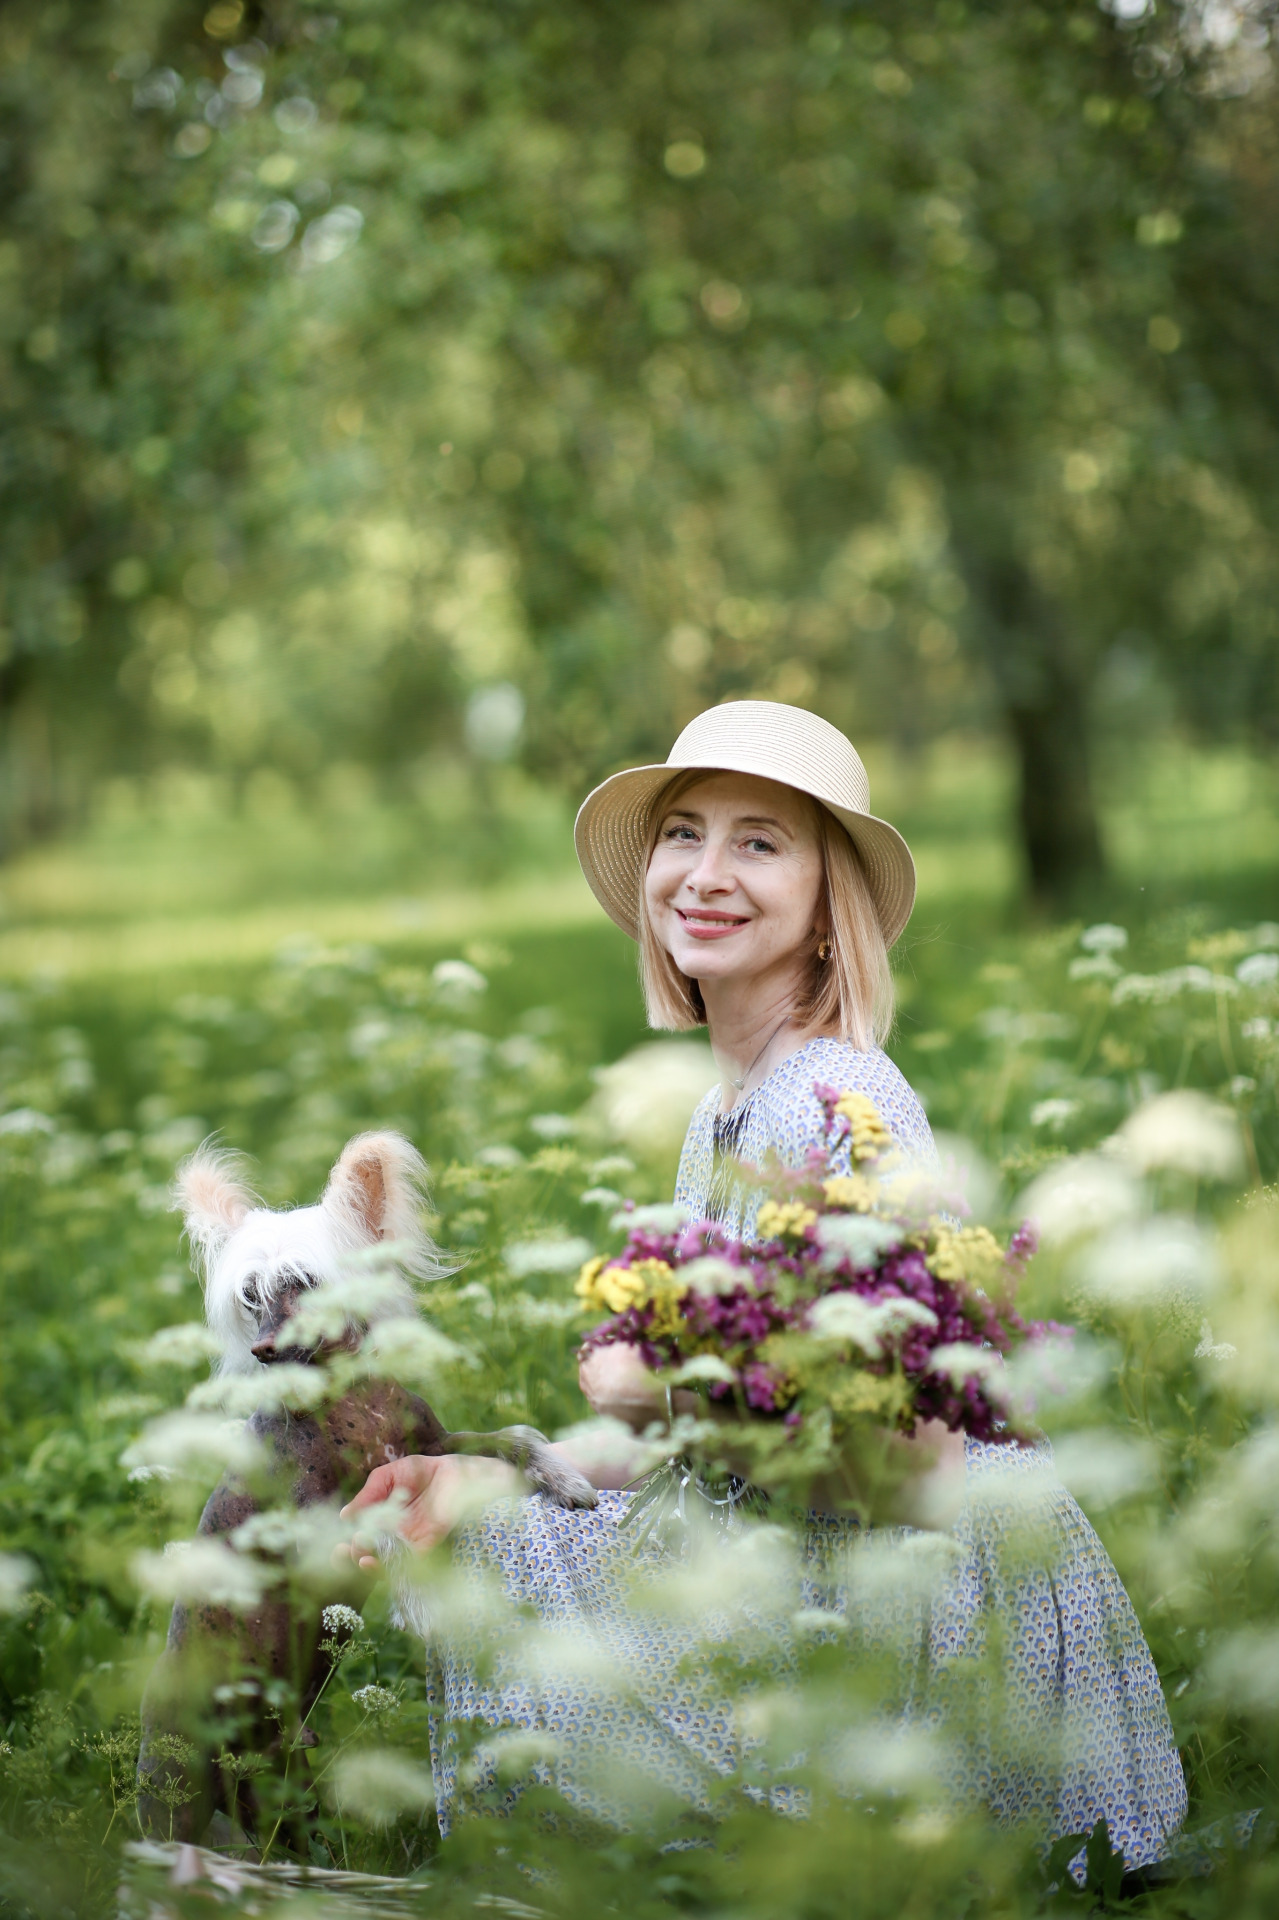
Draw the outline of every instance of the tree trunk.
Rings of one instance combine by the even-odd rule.
[[[1085,883],[1100,878],[1104,865],[1088,764],[1086,722],[1081,688],[1062,679],[1045,688],[1045,700],[1006,700],[1006,717],[1019,758],[1019,823],[1031,891],[1037,900],[1050,905],[1066,905]]]
[[[975,629],[996,683],[1019,762],[1019,825],[1030,891],[1041,904],[1061,908],[1104,873],[1104,859],[1090,775],[1086,665],[1051,600],[1040,591],[1024,564],[1017,558],[970,560],[965,570],[974,594]]]

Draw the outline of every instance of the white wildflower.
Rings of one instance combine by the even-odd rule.
[[[1279,952],[1257,952],[1247,957],[1236,967],[1235,975],[1240,984],[1248,988],[1255,988],[1271,985],[1279,980]]]
[[[1114,984],[1111,996],[1112,1004],[1118,1006],[1132,1001],[1141,1002],[1155,1001],[1164,996],[1159,976],[1136,973],[1125,975]]]
[[[1227,1635],[1211,1651],[1205,1667],[1205,1680],[1209,1690],[1220,1702],[1249,1715],[1273,1715],[1279,1711],[1279,1630],[1251,1625]]]
[[[299,1363],[277,1362],[268,1367],[255,1367],[252,1372],[220,1374],[197,1384],[186,1396],[186,1405],[196,1411],[218,1411],[245,1420],[257,1411],[271,1413],[286,1409],[298,1411],[311,1409],[320,1404],[333,1389],[325,1368]]]
[[[614,1208],[620,1207],[623,1201],[623,1196],[611,1187],[600,1185],[589,1188],[580,1195],[580,1203],[584,1205]]]
[[[674,1234],[689,1222],[690,1214],[685,1206],[666,1203],[635,1206],[632,1210],[618,1212],[609,1223],[614,1230],[625,1232],[635,1228],[658,1234]]]
[[[1017,1419],[1030,1420],[1040,1417],[1047,1406],[1060,1406],[1087,1399],[1113,1370],[1114,1358],[1106,1344],[1078,1332],[1068,1335],[1050,1335],[1024,1343],[1005,1363],[1002,1398]]]
[[[851,1342],[870,1358],[878,1358],[886,1346],[891,1346],[914,1326],[936,1327],[937,1316],[922,1303],[897,1297],[873,1303],[854,1293],[835,1293],[824,1296],[813,1305],[808,1318],[808,1330],[818,1338]]]
[[[351,1698],[367,1713],[374,1716],[383,1716],[399,1710],[400,1702],[398,1694],[391,1689],[377,1684],[370,1684],[352,1692]]]
[[[152,1422],[123,1452],[120,1463],[127,1469],[162,1467],[175,1475],[213,1479],[226,1467],[238,1471],[251,1471],[263,1459],[260,1445],[240,1421],[224,1419],[215,1413],[183,1410],[170,1413]]]
[[[1134,1309],[1149,1307],[1173,1309],[1199,1299],[1213,1290],[1218,1279],[1219,1263],[1215,1241],[1196,1220],[1174,1215],[1161,1215],[1143,1222],[1121,1226],[1092,1244],[1078,1268],[1080,1282],[1097,1300],[1116,1307]]]
[[[750,1285],[749,1271],[716,1254],[696,1258],[679,1268],[680,1283],[690,1291],[711,1295],[727,1294],[744,1285]]]
[[[480,1148],[474,1156],[475,1164],[499,1171],[512,1171],[524,1164],[524,1157],[517,1147],[504,1143],[493,1143]]]
[[[902,1237],[901,1227],[869,1215],[847,1214],[828,1214],[820,1217],[815,1228],[817,1240],[823,1251],[821,1265],[828,1271],[846,1262],[861,1270],[873,1268],[883,1253],[899,1245]]]
[[[257,1605],[276,1574],[262,1563],[236,1552],[222,1539],[198,1538],[169,1542],[162,1553],[143,1552],[135,1556],[132,1567],[135,1580],[142,1589],[156,1599],[222,1605],[241,1612]]]
[[[1044,1246],[1060,1245],[1135,1216],[1141,1207],[1140,1188],[1121,1164],[1099,1155],[1081,1155],[1046,1169],[1023,1194],[1015,1211],[1022,1217],[1036,1222]]]
[[[376,1261],[362,1262],[352,1255],[344,1263],[343,1271],[313,1288],[300,1299],[290,1319],[288,1337],[302,1346],[341,1339],[352,1325],[369,1325],[385,1317],[401,1314],[412,1298],[400,1272],[390,1263],[394,1255],[385,1244],[376,1250]]]
[[[1068,968],[1068,978],[1073,981],[1093,979],[1118,979],[1122,970],[1108,953],[1076,957],[1070,962]]]
[[[365,1370],[407,1385],[433,1386],[446,1371],[469,1362],[467,1351],[416,1316],[403,1316],[378,1322],[365,1337],[361,1347],[361,1362]]]
[[[529,1129],[541,1139],[550,1142],[570,1138],[577,1130],[577,1123],[573,1118],[559,1113],[549,1112],[532,1116],[527,1122]]]
[[[36,1134],[52,1134],[56,1132],[56,1122],[48,1116],[32,1108],[26,1107],[12,1110],[0,1116],[0,1135],[22,1136]]]
[[[894,1796],[935,1791],[955,1765],[939,1737],[921,1729],[888,1727],[878,1722],[842,1733],[832,1747],[831,1766],[833,1777],[845,1790]]]
[[[1080,1111],[1080,1101],[1067,1097],[1052,1097],[1039,1102],[1031,1109],[1030,1118],[1031,1125],[1036,1128],[1046,1126],[1058,1132]]]
[[[320,1572],[331,1567],[331,1555],[340,1542],[347,1538],[346,1530],[331,1507],[321,1505],[300,1509],[292,1507],[273,1508],[249,1516],[230,1535],[231,1544],[240,1552],[255,1552],[275,1557],[287,1556],[300,1570]]]
[[[1111,923],[1098,923],[1085,929],[1080,936],[1079,944],[1090,954],[1109,954],[1121,951],[1127,947],[1129,938],[1127,931],[1121,926]]]
[[[26,1594],[34,1579],[35,1569],[30,1561],[20,1555],[5,1552],[0,1554],[0,1615],[18,1613],[25,1603]]]
[[[220,1342],[208,1327],[198,1322],[183,1322],[165,1327],[132,1349],[131,1356],[144,1365],[194,1366],[217,1356],[220,1351]]]
[[[619,1154],[608,1154],[594,1161],[588,1170],[591,1177],[599,1180],[614,1179],[632,1174],[636,1171],[635,1162],[625,1155]]]
[[[591,1242],[580,1236],[561,1236],[552,1238],[511,1243],[504,1250],[503,1259],[508,1272],[519,1280],[535,1274],[562,1274],[575,1271],[593,1254]]]
[[[1241,1026],[1241,1033],[1244,1038],[1253,1041],[1263,1041],[1269,1039],[1275,1029],[1272,1021],[1262,1015],[1243,1022]]]
[[[1053,1437],[1053,1460],[1060,1480],[1087,1507],[1106,1507],[1142,1491],[1154,1482],[1158,1465],[1157,1454],[1151,1442],[1104,1428],[1083,1430]]]
[[[544,1299],[522,1295],[513,1297],[506,1304],[507,1318],[516,1325],[530,1327],[567,1325],[579,1317],[582,1311],[580,1303],[575,1300]]]
[[[437,990],[444,996],[466,999],[480,994],[487,990],[488,982],[486,976],[468,962],[458,959],[439,961],[432,970],[432,979]]]
[[[1194,1351],[1194,1357],[1201,1360],[1226,1361],[1236,1357],[1238,1349],[1234,1344],[1227,1342],[1214,1342],[1211,1324],[1205,1319],[1201,1323],[1199,1340]]]
[[[408,1753],[387,1749],[346,1753],[335,1764],[331,1781],[337,1809],[375,1827],[387,1827],[405,1813],[420,1813],[435,1804],[431,1774]]]
[[[974,1379],[986,1382],[999,1375],[1002,1369],[1001,1356],[993,1350],[968,1342],[952,1342],[938,1346],[929,1357],[929,1371],[947,1377],[955,1388],[960,1388],[967,1380]]]
[[[672,1386],[717,1382],[731,1384],[735,1382],[736,1376],[732,1368],[718,1356],[711,1354],[704,1354],[692,1358],[675,1371],[665,1377]]]
[[[643,1156],[676,1152],[682,1142],[693,1110],[720,1077],[709,1048],[704,1043],[681,1040],[665,1040],[645,1044],[611,1065],[596,1070],[597,1091],[589,1110],[606,1131]]]
[[[364,1625],[363,1618],[358,1611],[346,1604],[336,1603],[324,1607],[321,1618],[324,1631],[331,1636],[345,1635],[354,1636],[362,1632]]]
[[[1242,1149],[1237,1120],[1228,1108],[1191,1089],[1180,1089],[1156,1096],[1132,1114],[1119,1131],[1118,1142],[1129,1165],[1139,1173],[1165,1168],[1224,1181],[1239,1179],[1243,1171]]]

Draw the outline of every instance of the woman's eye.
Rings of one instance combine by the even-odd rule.
[[[665,830],[664,837],[668,842],[677,842],[688,843],[694,841],[696,837],[694,830],[686,825],[675,825]]]
[[[753,836],[746,844],[749,850],[753,852],[772,853],[776,851],[775,845],[768,839],[758,836]]]

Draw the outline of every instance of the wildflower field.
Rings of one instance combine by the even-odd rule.
[[[1030,1206],[1043,1234],[1020,1304],[1077,1327],[1073,1360],[1039,1404],[1062,1473],[1113,1555],[1154,1650],[1187,1771],[1195,1845],[1168,1882],[1138,1891],[1095,1839],[1082,1888],[1040,1853],[1033,1831],[1001,1831],[946,1801],[938,1740],[875,1719],[910,1693],[891,1651],[814,1632],[782,1688],[749,1638],[750,1610],[792,1552],[783,1516],[750,1524],[708,1573],[693,1550],[665,1603],[726,1609],[742,1628],[724,1673],[752,1735],[747,1764],[703,1826],[642,1798],[629,1832],[557,1827],[551,1795],[538,1791],[439,1842],[431,1805],[422,1640],[392,1625],[385,1587],[373,1586],[331,1634],[334,1671],[315,1713],[313,1863],[398,1879],[363,1897],[387,1910],[504,1914],[1025,1915],[1137,1900],[1150,1913],[1230,1916],[1273,1912],[1279,1878],[1272,1842],[1279,1711],[1279,1199],[1279,924],[1224,925],[1208,912],[1167,916],[1133,932],[1109,923],[913,949],[905,958],[896,1057],[925,1100],[944,1149],[966,1165],[974,1217],[1006,1231]],[[175,1575],[162,1546],[189,1533],[223,1462],[211,1441],[199,1295],[168,1200],[175,1163],[211,1131],[254,1156],[257,1186],[271,1205],[314,1201],[343,1142],[365,1127],[399,1126],[429,1159],[436,1239],[460,1261],[421,1301],[438,1341],[427,1394],[450,1426],[565,1428],[583,1418],[572,1355],[593,1322],[573,1293],[582,1261],[621,1245],[620,1202],[666,1199],[685,1118],[712,1073],[703,1043],[645,1034],[627,944],[603,928],[532,932],[444,948],[410,937],[376,946],[293,942],[267,963],[146,975],[16,978],[0,996],[3,1343],[0,1347],[0,1910],[17,1914],[106,1914],[147,1910],[337,1911],[353,1892],[156,1890],[131,1844],[140,1690],[162,1642]],[[446,1623],[457,1595],[444,1551],[423,1571],[428,1610]],[[760,1783],[784,1771],[801,1797],[779,1812]],[[190,1408],[159,1447],[146,1436],[195,1392]],[[911,1572],[927,1605],[927,1554]]]

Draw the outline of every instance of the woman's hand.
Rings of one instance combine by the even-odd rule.
[[[390,1462],[374,1470],[359,1493],[341,1511],[341,1518],[383,1503],[397,1492],[408,1498],[395,1528],[400,1539],[417,1552],[430,1551],[479,1506],[517,1491],[522,1482],[515,1468],[494,1459],[450,1455],[434,1456],[411,1455]],[[380,1565],[372,1537],[357,1532],[346,1546],[337,1550],[366,1570],[376,1570]]]
[[[841,1471],[824,1474],[814,1485],[811,1496],[815,1508],[838,1513],[861,1510],[864,1516],[869,1512],[875,1524],[893,1524],[940,1531],[948,1530],[958,1516],[965,1496],[965,1442],[963,1433],[950,1431],[938,1420],[923,1421],[911,1436],[884,1429],[880,1435],[882,1454],[877,1466],[849,1451]]]
[[[595,1414],[609,1416],[625,1423],[638,1434],[655,1422],[666,1423],[668,1416],[667,1389],[658,1376],[645,1365],[636,1348],[624,1342],[593,1348],[579,1364],[579,1383],[581,1390]],[[673,1394],[674,1411],[696,1413],[701,1405],[696,1395],[679,1389]]]

